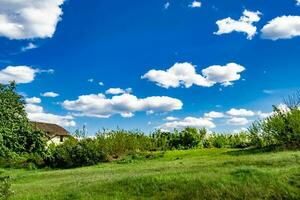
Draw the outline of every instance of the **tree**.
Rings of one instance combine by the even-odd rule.
[[[25,103],[21,95],[16,92],[16,84],[13,82],[7,85],[0,84],[0,156],[6,156],[10,153],[15,153],[19,154],[24,153],[34,153],[36,152],[41,153],[44,151],[45,147],[44,135],[41,131],[35,130],[32,128],[25,111]]]
[[[286,106],[285,110],[279,107],[273,106],[273,113],[274,114],[263,120],[257,121],[249,128],[249,132],[251,133],[252,143],[259,147],[271,147],[282,146],[286,148],[300,148],[300,107],[299,109],[300,102],[300,93],[298,92],[288,97],[284,101]]]

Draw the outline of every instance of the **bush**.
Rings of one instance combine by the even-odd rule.
[[[204,139],[203,146],[206,148],[212,148],[210,147],[219,148],[246,148],[251,146],[251,141],[248,133],[244,132],[240,132],[242,133],[234,134],[218,134],[214,133],[210,135]]]
[[[252,125],[249,129],[250,135],[251,133],[252,144],[259,148],[279,147],[280,146],[286,148],[300,148],[300,109],[297,107],[290,107],[285,110],[283,110],[277,107],[274,107],[274,114],[264,120],[258,121],[252,124]]]
[[[0,200],[8,200],[10,196],[12,196],[13,193],[11,189],[11,182],[10,177],[6,176],[0,176]]]
[[[76,167],[93,165],[107,160],[107,156],[98,145],[97,140],[91,139],[83,139],[79,141],[73,138],[70,138],[62,144],[57,146],[51,146],[49,155],[46,160],[46,164],[52,167],[57,168],[69,168]]]
[[[188,127],[184,129],[180,131],[176,130],[175,129],[173,133],[169,132],[165,132],[160,130],[158,130],[151,135],[151,136],[154,140],[155,145],[157,149],[161,150],[182,149],[188,149],[192,148],[201,147],[203,146],[203,140],[205,136],[207,133],[206,129],[199,129]]]
[[[264,120],[257,121],[252,124],[249,130],[251,137],[252,144],[259,148],[276,148],[281,147],[289,149],[300,148],[300,93],[299,91],[293,95],[289,96],[284,100],[284,104],[277,106],[273,106],[273,114]]]
[[[139,131],[131,131],[121,130],[117,129],[119,130],[105,131],[97,133],[97,141],[99,148],[101,148],[103,152],[104,152],[114,158],[117,158],[123,155],[142,151],[146,151],[155,149],[155,145],[152,138]]]

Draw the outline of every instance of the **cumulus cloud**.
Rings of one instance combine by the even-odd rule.
[[[25,101],[27,104],[36,104],[41,103],[41,99],[37,97],[34,97],[30,98],[26,98]]]
[[[300,0],[296,0],[296,5],[299,6],[300,6]]]
[[[36,104],[42,103],[40,102],[42,101],[38,98],[34,97],[32,98],[27,98],[26,101],[25,110],[27,114],[29,120],[37,122],[41,122],[57,124],[63,126],[68,127],[75,126],[76,124],[73,117],[69,115],[64,116],[60,115],[57,115],[45,112],[42,106]]]
[[[267,112],[267,113],[260,111],[259,111],[256,113],[259,118],[263,119],[268,117],[274,114],[273,112]]]
[[[156,83],[160,87],[168,88],[172,87],[174,88],[179,87],[182,85],[188,88],[194,85],[205,87],[210,87],[218,83],[222,84],[224,86],[232,85],[232,82],[240,79],[240,73],[246,69],[244,67],[235,63],[230,63],[224,66],[216,65],[211,66],[202,70],[202,75],[197,73],[194,65],[190,63],[184,62],[186,63],[176,63],[171,67],[165,71],[163,70],[155,70],[153,69],[149,71],[140,78],[147,79],[151,81]]]
[[[37,72],[38,74],[38,70],[31,68],[33,67],[27,66],[7,66],[6,68],[1,70],[0,73],[0,83],[5,84],[10,83],[8,82],[14,81],[17,83],[29,83],[33,81],[36,75]]]
[[[266,39],[275,40],[273,41],[280,39],[290,39],[294,37],[300,36],[300,16],[280,16],[282,17],[277,17],[268,22],[261,30],[262,34],[262,38]]]
[[[213,34],[219,35],[231,33],[235,31],[238,32],[242,32],[247,34],[247,39],[252,39],[256,33],[257,32],[257,28],[252,24],[259,21],[260,21],[260,17],[261,13],[258,11],[254,12],[246,10],[244,10],[243,15],[244,16],[241,16],[239,20],[235,20],[229,17],[221,20],[219,20],[215,23],[218,25],[218,31]]]
[[[247,118],[239,117],[234,117],[230,119],[226,122],[230,125],[234,125],[239,126],[248,124],[249,122]]]
[[[181,129],[185,128],[186,127],[205,128],[214,128],[216,127],[214,123],[209,119],[203,118],[189,117],[187,117],[182,120],[178,120],[167,122],[158,127],[158,128],[166,130]]]
[[[237,109],[234,108],[230,109],[228,112],[227,110],[227,114],[233,116],[246,117],[250,117],[255,115],[255,113],[253,111],[244,109]]]
[[[59,94],[54,92],[46,92],[40,95],[44,97],[49,97],[54,98],[59,96]]]
[[[193,3],[192,1],[190,5],[189,3],[189,7],[194,8],[200,8],[202,4],[201,3],[200,1],[193,1]]]
[[[110,88],[104,92],[107,94],[117,95],[121,94],[130,93],[132,93],[132,88],[128,88],[124,90],[125,89],[117,88]]]
[[[60,21],[62,13],[61,5],[64,3],[64,0],[6,0],[0,0],[0,36],[6,37],[10,39],[21,39],[44,38],[51,38],[55,32],[58,21]]]
[[[240,73],[244,71],[245,69],[244,67],[235,63],[230,63],[224,66],[217,65],[211,66],[203,70],[202,71],[203,75],[205,76],[208,81],[208,82],[212,82],[214,84],[219,83],[223,85],[224,86],[232,85],[233,84],[232,82],[240,79],[241,77]]]
[[[1,70],[0,71],[0,83],[3,84],[8,84],[9,82],[14,81],[18,84],[23,84],[32,82],[35,78],[36,74],[41,73],[52,73],[55,71],[51,69],[49,70],[47,70],[35,69],[29,66],[7,66],[7,67]]]
[[[206,113],[205,112],[204,117],[209,118],[223,118],[225,115],[221,112],[212,111],[208,113]]]
[[[144,111],[153,113],[156,112],[167,112],[175,110],[180,110],[183,105],[181,101],[177,99],[165,96],[155,96],[143,98],[137,98],[136,96],[127,93],[117,96],[113,96],[112,98],[108,98],[103,94],[95,94],[85,95],[79,96],[77,100],[67,100],[62,103],[63,107],[68,110],[76,112],[75,115],[81,116],[85,116],[103,118],[107,118],[115,114],[119,114],[123,117],[131,117],[135,112]]]

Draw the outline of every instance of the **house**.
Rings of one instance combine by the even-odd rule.
[[[69,132],[62,127],[58,125],[54,124],[38,122],[32,122],[34,128],[44,131],[46,133],[48,141],[47,142],[48,146],[50,144],[55,144],[57,145],[62,143],[70,136]]]

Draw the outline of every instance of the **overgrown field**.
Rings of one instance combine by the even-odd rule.
[[[227,149],[202,149],[198,150],[170,151],[156,154],[147,158],[136,156],[134,159],[127,157],[120,161],[115,161],[88,167],[64,170],[48,170],[0,169],[4,174],[12,176],[12,189],[14,193],[11,199],[83,199],[87,200],[92,199],[300,199],[300,151],[291,151],[263,153],[257,153]]]

